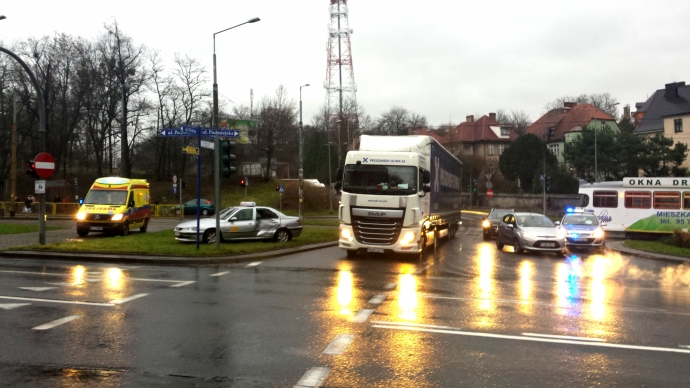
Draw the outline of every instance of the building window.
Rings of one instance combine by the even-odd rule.
[[[488,174],[493,174],[494,172],[494,164],[489,164],[487,170]]]
[[[680,209],[680,192],[654,192],[654,209]]]
[[[510,134],[510,128],[505,127],[501,127],[501,136],[509,136]]]
[[[674,132],[677,133],[681,133],[683,132],[682,123],[682,118],[677,118],[679,119],[674,119]]]
[[[472,145],[465,145],[463,148],[463,155],[473,155],[473,149]]]
[[[647,191],[625,191],[625,208],[640,208],[647,209],[651,208],[651,193]]]
[[[558,156],[559,154],[559,145],[557,144],[549,144],[549,149],[551,154],[555,156]]]
[[[593,207],[616,208],[618,207],[618,191],[593,191]]]
[[[506,146],[502,144],[500,145],[499,146],[499,155],[503,155],[505,147]]]
[[[488,147],[488,155],[494,155],[494,146],[493,144],[489,144]]]

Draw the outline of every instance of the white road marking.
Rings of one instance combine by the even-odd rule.
[[[690,345],[679,345],[679,347],[684,348],[690,349]]]
[[[249,268],[258,266],[259,265],[263,263],[261,262],[253,262],[248,264],[244,267],[247,268]]]
[[[383,288],[387,290],[391,290],[396,288],[397,284],[393,282],[391,283],[386,284]]]
[[[147,293],[143,293],[141,294],[137,294],[126,298],[120,299],[118,299],[110,301],[111,304],[122,304],[133,300],[136,299],[147,296],[149,294]]]
[[[197,282],[195,281],[185,281],[175,284],[168,286],[171,287],[180,287],[188,285]]]
[[[386,295],[382,294],[378,294],[380,295],[376,295],[369,300],[368,303],[373,304],[380,304],[386,299]]]
[[[30,303],[6,303],[4,304],[0,304],[0,309],[9,310],[20,307],[30,305]]]
[[[424,271],[433,265],[433,264],[434,263],[430,264],[418,270],[411,274],[413,275],[417,275],[422,272]]]
[[[9,273],[30,274],[36,275],[57,276],[71,276],[71,274],[69,273],[53,273],[39,272],[19,271],[4,270],[0,270],[0,273]]]
[[[103,281],[103,279],[101,278],[88,278],[85,280],[89,283],[94,283]]]
[[[41,325],[31,328],[34,330],[47,330],[79,318],[80,318],[80,315],[74,315],[63,318]]]
[[[57,288],[58,287],[19,287],[20,289],[39,292],[50,290]]]
[[[330,368],[324,367],[313,367],[307,371],[297,383],[294,387],[296,388],[319,387],[323,383],[330,372]]]
[[[438,333],[490,338],[515,340],[539,342],[555,343],[590,346],[638,350],[678,353],[690,354],[690,349],[680,349],[630,345],[609,343],[605,342],[601,343],[597,342],[565,340],[521,336],[507,335],[473,332],[467,332],[455,330],[443,330],[433,329],[383,325],[372,325],[373,328],[389,329],[396,330],[404,330],[424,332]]]
[[[406,322],[397,322],[375,321],[371,321],[372,324],[390,325],[394,325],[414,327],[436,328],[437,329],[452,329],[459,330],[459,328],[455,328],[446,326],[431,325],[425,324],[418,324]]]
[[[70,286],[77,285],[77,283],[63,282],[59,282],[55,283],[51,282],[46,282],[46,284],[54,285],[56,286],[65,287]]]
[[[223,271],[225,272],[220,272],[209,275],[209,276],[213,276],[217,277],[225,275],[231,272],[229,271]]]
[[[596,338],[582,337],[572,336],[567,336],[553,335],[533,333],[522,333],[522,335],[527,336],[540,337],[545,338],[564,339],[571,340],[584,341],[601,342],[605,342],[605,340],[604,339]]]
[[[349,345],[354,339],[354,334],[338,334],[333,340],[326,348],[322,353],[329,355],[338,355],[343,353]]]
[[[90,302],[70,301],[58,300],[46,299],[28,298],[20,297],[0,296],[0,299],[21,300],[28,301],[41,302],[54,303],[67,304],[88,305],[95,306],[110,307],[115,306],[111,303],[98,303]]]
[[[162,279],[158,279],[138,278],[132,278],[126,277],[123,279],[137,281],[155,282],[159,282],[176,283],[184,282],[184,280],[176,280]]]
[[[368,318],[374,311],[374,309],[361,309],[353,316],[348,320],[351,322],[356,322],[358,323],[365,322]]]

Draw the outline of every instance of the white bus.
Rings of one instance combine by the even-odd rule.
[[[677,229],[690,229],[690,178],[646,177],[630,177],[620,181],[594,183],[581,185],[579,189],[580,199],[578,204],[585,212],[594,213],[605,231],[633,233],[671,233]]]

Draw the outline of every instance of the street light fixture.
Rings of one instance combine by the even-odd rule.
[[[299,117],[299,174],[299,208],[298,215],[300,219],[302,218],[303,198],[303,146],[302,131],[303,127],[302,116],[302,88],[310,86],[308,83],[304,85],[300,86],[300,94]]]
[[[221,33],[248,23],[254,23],[260,21],[259,17],[255,17],[245,22],[217,32],[213,34],[213,98],[212,127],[218,128],[219,124],[218,119],[218,93],[217,76],[216,63],[215,40],[216,35]],[[218,152],[220,145],[219,137],[215,137],[214,142],[214,149],[216,150],[214,158],[215,178],[215,203],[217,207],[217,211],[215,212],[216,226],[216,231],[220,230],[220,209],[222,208],[220,205],[220,152]],[[216,238],[216,249],[220,249],[220,238]]]

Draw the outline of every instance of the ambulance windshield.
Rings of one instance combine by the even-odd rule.
[[[119,205],[123,205],[126,203],[128,191],[124,190],[90,190],[85,199],[83,204],[100,204]]]

